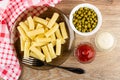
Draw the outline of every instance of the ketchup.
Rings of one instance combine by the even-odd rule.
[[[79,61],[83,63],[87,63],[92,61],[94,59],[95,55],[95,51],[91,44],[87,43],[83,43],[85,44],[80,44],[77,48],[75,52],[75,55],[78,60]]]

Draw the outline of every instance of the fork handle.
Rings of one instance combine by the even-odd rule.
[[[53,65],[49,65],[52,66],[63,69],[70,71],[74,73],[81,74],[86,73],[84,72],[86,71],[81,68],[68,67],[59,66]]]

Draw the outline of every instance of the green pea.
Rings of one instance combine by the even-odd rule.
[[[93,29],[89,29],[89,32],[93,31],[91,30]]]
[[[98,21],[96,18],[95,22],[97,23]]]
[[[89,10],[88,15],[91,15],[91,12]]]
[[[96,25],[92,25],[92,28],[95,28]]]
[[[75,13],[76,14],[78,14],[77,10]]]
[[[74,26],[76,23],[77,22],[73,22]]]
[[[92,15],[93,20],[94,19],[94,15]]]
[[[85,19],[83,17],[82,22],[83,24],[85,20]]]
[[[83,7],[81,7],[80,10],[83,10]]]
[[[94,25],[97,25],[97,23],[94,23]]]
[[[81,14],[82,17],[85,15]]]
[[[78,30],[78,27],[75,28]]]
[[[78,28],[79,31],[81,31],[81,28]]]
[[[81,11],[78,11],[78,14],[81,14]]]
[[[96,12],[94,15],[95,16],[97,16]]]
[[[88,24],[87,20],[86,22],[85,20],[85,24]]]
[[[81,25],[83,29],[84,25],[84,24]]]
[[[81,19],[80,15],[78,18],[79,19]]]
[[[82,32],[85,32],[85,29],[83,29]]]
[[[90,21],[92,21],[92,18],[90,18]]]
[[[85,28],[85,32],[88,32],[87,28],[86,30]]]
[[[90,20],[88,20],[88,23],[90,23]]]
[[[86,18],[89,16],[85,15]]]
[[[89,22],[88,24],[88,28],[92,27],[91,26]]]
[[[80,15],[76,15],[77,19],[79,16]]]
[[[81,28],[81,25],[77,26],[80,28]]]
[[[87,28],[87,25],[85,25],[84,28]]]
[[[74,13],[73,16],[74,17],[77,15]]]
[[[76,26],[78,27],[79,25],[77,22]]]
[[[91,23],[94,24],[94,21],[92,19]]]
[[[89,17],[87,17],[88,22],[89,21]]]
[[[74,21],[77,22],[77,19]]]

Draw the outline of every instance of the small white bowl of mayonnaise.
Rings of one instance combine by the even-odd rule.
[[[105,52],[106,51],[111,51],[115,46],[116,40],[114,36],[112,36],[114,35],[109,32],[101,32],[97,34],[95,38],[95,44],[98,50],[101,51]]]

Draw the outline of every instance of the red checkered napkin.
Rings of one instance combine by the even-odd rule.
[[[15,39],[12,37],[16,35],[14,34],[12,29],[13,29],[12,27],[17,17],[27,8],[33,5],[46,5],[55,6],[53,5],[57,3],[62,0],[3,0],[5,1],[9,1],[7,6],[5,7],[7,8],[4,8],[0,7],[0,77],[1,77],[5,80],[18,80],[19,76],[20,76],[21,70],[19,62],[17,58],[16,57],[16,53],[14,47],[14,40],[11,39]],[[42,12],[45,8],[45,6],[44,9],[42,8],[37,9]],[[1,3],[2,1],[0,0],[0,3],[0,4],[4,4],[2,3]],[[33,13],[35,13],[34,11]]]

